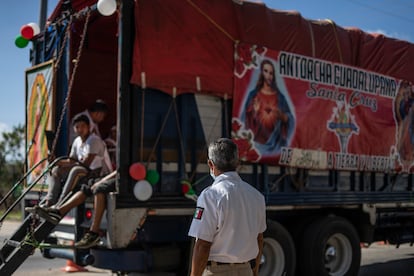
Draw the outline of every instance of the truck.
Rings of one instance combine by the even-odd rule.
[[[270,9],[261,3],[237,0],[117,0],[114,13],[106,12],[104,0],[60,0],[44,28],[34,39],[30,57],[33,67],[26,71],[27,89],[27,160],[26,187],[21,198],[28,197],[36,189],[40,201],[49,168],[48,155],[64,156],[68,153],[70,118],[96,99],[103,99],[110,107],[110,114],[100,126],[102,133],[108,132],[112,125],[117,125],[116,170],[117,191],[107,196],[107,211],[102,245],[86,250],[71,248],[69,257],[80,266],[90,265],[120,273],[170,273],[174,275],[190,275],[193,242],[187,234],[196,205],[197,197],[210,183],[206,149],[209,143],[219,137],[231,137],[239,147],[240,162],[238,173],[265,196],[267,223],[259,273],[264,276],[277,275],[358,275],[361,257],[361,246],[383,241],[397,246],[414,241],[413,163],[412,120],[414,46],[408,42],[337,25],[332,20],[307,20],[297,12]],[[10,275],[32,252],[37,243],[24,243],[28,232],[38,242],[49,241],[54,226],[29,214],[22,225],[3,247],[0,271]],[[92,219],[89,202],[78,208],[73,217],[75,240],[79,238]],[[48,257],[59,256],[55,247],[44,251]],[[272,93],[264,93],[265,84]]]

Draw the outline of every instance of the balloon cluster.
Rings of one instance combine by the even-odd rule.
[[[28,44],[31,39],[40,33],[40,29],[38,25],[35,23],[29,23],[21,27],[20,31],[20,35],[17,36],[15,40],[15,45],[19,48],[25,48]],[[116,10],[117,8],[117,4],[116,0],[98,0],[96,7],[100,14],[104,16],[109,16],[113,14]]]
[[[20,35],[17,36],[15,40],[15,45],[19,48],[25,48],[28,44],[31,39],[40,33],[40,29],[38,25],[37,24],[32,22],[22,26],[20,30]]]
[[[146,170],[145,166],[138,162],[130,165],[129,169],[129,173],[132,179],[137,180],[134,186],[133,192],[136,198],[141,201],[145,201],[149,199],[152,195],[153,190],[151,186],[158,183],[160,176],[156,170]]]
[[[192,185],[189,181],[185,180],[182,180],[181,182],[181,186],[183,194],[186,195],[191,195],[189,196],[195,195],[195,191],[193,189]]]

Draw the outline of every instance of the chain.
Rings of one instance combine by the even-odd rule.
[[[72,23],[73,18],[71,16],[70,19],[67,25],[61,46],[58,53],[56,61],[53,66],[53,74],[52,76],[55,80],[57,73],[57,71],[61,63],[62,57],[64,52],[65,46],[70,35],[70,27]],[[38,192],[39,203],[43,193],[44,187],[44,186],[47,182],[47,174],[44,174],[42,185]],[[54,145],[56,145],[56,140],[58,139],[58,135],[55,135],[53,142]],[[52,156],[54,156],[54,154],[55,148],[52,148],[50,153],[48,153]],[[32,223],[31,228],[35,227],[36,221],[35,219]],[[54,80],[51,82],[54,83]]]
[[[85,41],[88,24],[91,12],[89,9],[87,12],[83,30],[77,53],[76,59],[70,79],[67,93],[59,120],[58,125],[52,145],[50,153],[51,156],[54,156],[58,139],[63,123],[64,116],[66,112],[68,104],[70,100],[75,76],[77,71],[83,47]],[[73,16],[71,16],[69,21],[62,45],[59,52],[57,59],[56,65],[54,68],[54,77],[55,77],[66,45],[67,39],[70,35],[71,27]],[[47,174],[45,174],[43,182],[41,187],[39,191],[39,201],[40,203],[40,198],[43,193],[44,188],[47,181]],[[33,225],[37,222],[34,220]]]
[[[63,46],[59,49],[59,50],[55,65],[54,64],[53,78],[55,78],[57,71],[58,67],[59,68],[64,51],[65,47]],[[61,45],[66,45],[67,40],[70,35],[71,27],[73,19],[73,17],[70,17],[65,33],[62,44]]]
[[[52,146],[52,151],[51,149],[52,155],[54,152],[56,147],[57,141],[57,137],[58,137],[62,127],[64,116],[66,112],[69,101],[70,101],[72,89],[74,81],[74,77],[75,77],[80,60],[82,50],[86,36],[87,29],[90,16],[91,12],[92,11],[88,10],[85,21],[84,26],[84,27],[81,39],[78,49],[76,58],[76,62],[75,62],[69,83],[68,90],[63,106],[61,115],[59,121],[55,137]]]

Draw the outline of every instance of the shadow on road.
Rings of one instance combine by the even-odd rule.
[[[392,275],[405,276],[414,276],[414,258],[407,258],[409,259],[398,260],[394,260],[385,262],[377,263],[361,266],[360,271],[358,276],[388,276]]]

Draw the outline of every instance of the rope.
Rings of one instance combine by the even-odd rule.
[[[59,68],[65,47],[64,46],[59,49],[57,59],[53,66],[53,82],[56,77],[58,68]],[[70,33],[70,27],[72,23],[72,16],[68,22],[68,26],[65,33],[63,40],[62,45],[66,45],[68,37],[69,37]],[[52,143],[52,147],[50,152],[50,156],[54,156],[54,154],[60,129],[58,127],[58,131],[55,136]],[[41,187],[38,192],[38,196],[39,202],[43,193],[44,187],[47,181],[47,174],[45,174],[43,178],[43,182]],[[37,220],[33,220],[31,227],[35,227],[36,221]],[[45,101],[45,106],[43,107],[46,107],[46,103]],[[42,114],[44,113],[43,111]],[[39,122],[40,124],[40,119]],[[35,135],[33,138],[34,139]]]
[[[211,131],[208,135],[206,141],[205,146],[204,144],[203,152],[199,154],[199,158],[195,168],[191,175],[189,179],[190,182],[192,182],[194,178],[197,171],[197,167],[201,162],[203,155],[204,157],[205,150],[206,152],[208,148],[208,144],[207,141],[211,141],[212,135],[213,137],[213,132]],[[221,116],[217,116],[215,120],[213,125],[213,129],[216,128],[218,122]],[[192,186],[195,186],[198,181],[194,183],[193,182]],[[218,115],[219,115],[222,113],[218,113]],[[204,179],[204,178],[205,177],[201,178]],[[206,136],[206,133],[205,134]]]
[[[63,55],[63,51],[65,47],[61,47],[58,53],[57,58],[53,66],[53,77],[54,78],[56,77],[57,71],[60,65],[61,59]],[[38,122],[34,131],[33,136],[31,140],[31,143],[26,151],[28,155],[33,145],[36,144],[35,138],[38,130],[40,126],[41,118],[40,118]],[[70,27],[69,27],[68,27],[65,32],[63,40],[62,45],[66,45],[67,39],[70,34]],[[48,101],[45,101],[41,108],[41,116],[45,115],[44,111],[47,105],[46,102]],[[68,26],[72,25],[72,16],[69,21]],[[52,84],[54,81],[54,79],[52,79]],[[50,153],[53,155],[54,151]],[[57,137],[53,138],[56,139],[56,138]]]
[[[74,77],[75,77],[80,60],[81,55],[83,46],[85,41],[88,24],[91,12],[92,11],[88,10],[85,21],[83,31],[77,53],[76,60],[69,83],[68,90],[62,110],[57,129],[54,141],[53,140],[52,148],[51,152],[54,153],[56,147],[57,141],[57,137],[58,137],[62,127],[64,116],[66,112],[68,104],[69,100],[70,101],[72,89],[74,81]]]
[[[162,133],[164,129],[170,113],[172,108],[173,103],[172,101],[165,116],[162,125],[155,142],[151,152],[148,158],[148,160],[146,166],[147,168],[149,165],[149,164],[151,161],[155,151],[155,149],[160,139]]]
[[[201,14],[211,23],[220,31],[231,40],[234,42],[238,41],[232,37],[228,32],[217,23],[207,14],[203,11],[194,3],[190,0],[186,0],[189,4]]]
[[[181,151],[182,158],[184,163],[184,171],[185,169],[185,158],[184,145],[183,145],[181,129],[179,125],[178,114],[177,108],[175,104],[175,98],[174,98],[168,110],[163,123],[160,131],[157,137],[152,150],[149,156],[147,163],[147,168],[154,154],[155,149],[159,141],[161,134],[162,133],[171,110],[172,105],[173,105],[175,112],[176,117],[177,129],[180,141]],[[198,7],[195,3],[190,0],[186,0],[188,4],[189,4],[199,13],[208,20],[208,21],[233,42],[237,42],[237,40],[221,26],[206,13]],[[226,131],[228,132],[228,126],[227,117],[228,119],[227,110],[227,105],[225,108],[225,115],[226,119],[225,126]],[[141,141],[141,158],[142,160],[143,149],[143,145]],[[141,130],[141,138],[143,135],[143,130]],[[193,172],[192,178],[195,176]],[[141,124],[143,128],[143,121]],[[143,120],[143,115],[141,119]],[[144,94],[143,97],[144,99]]]
[[[55,78],[57,70],[58,69],[60,65],[61,59],[62,58],[65,47],[61,47],[59,50],[59,51],[53,73],[54,73],[53,76]],[[63,40],[62,45],[66,45],[68,37],[70,36],[70,26],[72,25],[73,17],[70,17],[70,19],[67,26]]]
[[[82,51],[81,51],[83,47],[86,36],[87,29],[90,16],[91,10],[88,10],[85,21],[81,39],[78,49],[77,53],[76,60],[72,73],[69,83],[67,94],[65,100],[59,120],[57,129],[53,140],[51,149],[50,156],[54,156],[58,138],[63,124],[63,121],[71,95],[74,81],[74,78],[76,74],[80,59]],[[67,38],[70,34],[70,28],[72,21],[72,16],[70,19],[66,32],[62,46],[59,52],[57,66],[55,67],[54,76],[55,76],[58,67],[66,44]],[[47,179],[47,174],[44,175],[44,180],[40,189],[39,190],[39,201],[44,189]]]
[[[314,34],[311,22],[309,21],[307,21],[308,26],[309,28],[311,39],[312,53],[312,57],[315,57],[316,56],[315,43]]]
[[[153,147],[150,154],[147,162],[146,167],[148,167],[150,162],[151,162],[153,156],[157,145],[160,139],[162,133],[164,129],[169,116],[169,115],[173,106],[174,110],[176,121],[177,130],[179,138],[180,143],[181,151],[180,153],[183,161],[185,174],[186,170],[185,165],[186,165],[185,158],[184,146],[183,142],[181,129],[179,124],[179,120],[178,111],[176,105],[176,99],[177,98],[173,97],[170,105],[159,132]]]
[[[335,35],[336,45],[338,50],[340,61],[340,63],[343,63],[343,60],[342,53],[340,45],[339,40],[336,29],[336,25],[335,22],[329,19],[326,20],[332,25],[334,34]]]
[[[227,99],[227,92],[224,97],[224,115],[225,127],[226,135],[229,134],[228,114]]]
[[[21,245],[28,245],[33,247],[34,248],[39,248],[40,242],[36,240],[33,234],[35,232],[29,231],[22,242],[21,241]]]
[[[145,88],[143,88],[142,91],[142,95],[141,102],[142,100],[141,109],[141,119],[140,142],[140,160],[142,163],[143,159],[143,154],[144,148],[143,144],[144,136],[144,125],[145,121],[144,119],[145,113],[144,115],[145,109]]]
[[[70,245],[54,244],[40,242],[33,236],[33,232],[28,232],[24,239],[20,242],[11,240],[7,240],[6,243],[17,248],[20,248],[25,245],[33,247],[35,249],[40,249],[40,250],[48,248],[71,248],[75,247]]]
[[[182,160],[185,174],[187,174],[186,171],[185,150],[184,152],[184,149],[183,138],[179,122],[179,119],[178,112],[176,104],[175,97],[173,99],[173,105],[175,113],[177,130],[179,138],[180,143]]]

